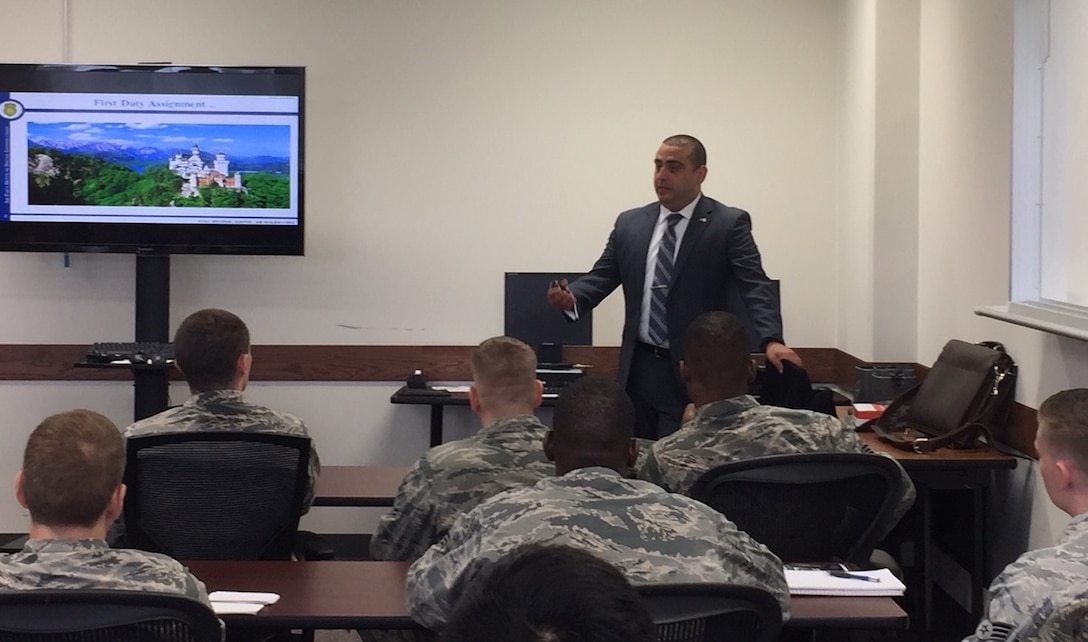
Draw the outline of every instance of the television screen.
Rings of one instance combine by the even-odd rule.
[[[92,252],[301,255],[303,251],[303,139],[304,67],[241,68],[233,67],[0,64],[0,196],[0,250]]]
[[[544,343],[551,343],[563,345],[592,345],[592,310],[581,310],[579,321],[575,323],[569,322],[563,313],[558,311],[548,303],[546,293],[551,281],[565,279],[572,281],[581,276],[581,273],[507,272],[505,276],[504,303],[504,335],[519,339],[535,348]]]

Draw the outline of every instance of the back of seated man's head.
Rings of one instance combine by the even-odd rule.
[[[123,494],[122,479],[125,461],[124,443],[119,430],[109,419],[95,411],[77,409],[50,416],[40,423],[31,434],[25,447],[22,469],[17,480],[18,499],[29,511],[33,524],[54,528],[93,528],[108,511],[119,512]],[[111,522],[118,515],[110,513],[107,520]]]
[[[607,467],[622,473],[634,464],[637,454],[637,444],[633,439],[635,413],[633,405],[626,393],[614,380],[598,375],[587,375],[568,385],[559,395],[553,415],[553,427],[545,436],[544,448],[548,459],[555,462],[557,474],[562,475],[572,470],[593,466]]]
[[[621,572],[606,562],[583,550],[557,545],[528,544],[515,549],[499,560],[476,579],[458,601],[440,638],[444,642],[651,642],[657,640],[655,627],[637,593]]]
[[[237,316],[230,312],[219,309],[204,309],[191,314],[183,320],[175,335],[174,342],[175,359],[177,366],[183,373],[193,393],[232,389],[243,389],[248,380],[250,343],[250,336],[246,324]]]
[[[713,390],[720,399],[747,393],[753,367],[747,333],[743,325],[737,317],[725,311],[711,311],[699,315],[687,327],[684,339],[684,358],[681,364],[681,375],[689,387],[702,387],[704,394]]]
[[[532,349],[522,341],[510,337],[501,336],[487,339],[474,349],[471,358],[473,385],[470,394],[474,409],[478,412],[483,410],[499,417],[517,414],[528,414],[540,403],[541,385],[536,376],[537,358]]]
[[[1042,403],[1037,411],[1038,427],[1035,443],[1039,456],[1039,468],[1048,494],[1055,505],[1072,516],[1088,511],[1088,389],[1080,388],[1062,391],[1051,396]]]

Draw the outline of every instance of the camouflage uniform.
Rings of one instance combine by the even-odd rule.
[[[622,478],[619,473],[604,467],[588,467],[542,480],[532,487],[512,490],[488,500],[458,519],[445,538],[409,567],[407,579],[408,611],[416,621],[430,628],[443,624],[458,596],[461,583],[470,582],[485,567],[519,545],[532,542],[566,544],[587,550],[618,567],[633,584],[703,582],[748,584],[764,588],[776,596],[788,617],[789,597],[780,560],[714,510],[694,500],[666,492],[650,483]]]
[[[985,613],[975,632],[966,638],[964,642],[991,640],[1037,639],[1026,630],[1037,627],[1030,622],[1034,619],[1041,619],[1064,606],[1083,599],[1088,588],[1088,513],[1082,513],[1073,519],[1055,546],[1029,551],[1005,568],[994,580],[989,589]],[[1019,626],[1016,638],[1011,634]],[[1057,641],[1061,637],[1046,636]]]
[[[697,409],[694,417],[677,432],[656,442],[639,471],[638,478],[656,483],[673,492],[687,494],[698,477],[710,469],[722,464],[765,456],[802,453],[836,452],[873,454],[872,450],[859,438],[853,428],[837,418],[821,413],[759,404],[752,396],[745,395],[706,404]],[[891,524],[895,525],[914,502],[916,494],[912,480],[900,467],[907,489],[895,511]]]
[[[103,539],[31,539],[19,553],[0,555],[0,589],[11,590],[54,589],[102,589],[181,594],[210,605],[205,586],[177,561],[164,555],[132,549],[111,549]]]
[[[296,417],[244,401],[241,390],[218,390],[198,394],[191,397],[182,405],[164,411],[128,426],[123,433],[126,438],[147,435],[186,432],[238,431],[308,436],[308,432],[302,420]],[[309,483],[304,503],[303,513],[308,511],[314,497],[314,485],[320,472],[320,462],[315,443],[311,443],[309,467]]]
[[[443,537],[459,515],[472,509],[483,500],[512,488],[532,485],[542,478],[554,475],[554,464],[547,462],[541,442],[548,429],[533,415],[522,415],[495,420],[472,437],[436,446],[417,461],[399,487],[392,510],[380,519],[370,544],[371,559],[386,561],[413,561]]]

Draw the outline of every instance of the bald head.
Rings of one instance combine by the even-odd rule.
[[[623,389],[611,379],[589,374],[566,387],[557,400],[553,417],[553,427],[546,442],[545,452],[556,464],[557,474],[563,474],[575,469],[593,466],[601,466],[624,472],[633,462],[633,435],[635,416],[633,404]]]
[[[689,393],[695,401],[692,387],[699,388],[705,394],[711,393],[721,399],[746,393],[751,370],[751,361],[746,330],[737,317],[725,311],[712,311],[700,315],[691,322],[686,330],[684,344],[684,377],[689,387]]]

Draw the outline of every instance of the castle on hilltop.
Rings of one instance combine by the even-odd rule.
[[[193,143],[191,155],[186,158],[181,151],[169,159],[169,170],[188,181],[182,187],[181,197],[188,197],[198,195],[198,189],[213,184],[229,189],[241,191],[247,191],[243,185],[240,172],[236,171],[233,177],[229,175],[229,161],[223,152],[217,152],[211,166],[205,165],[200,156],[200,150],[198,145]]]

